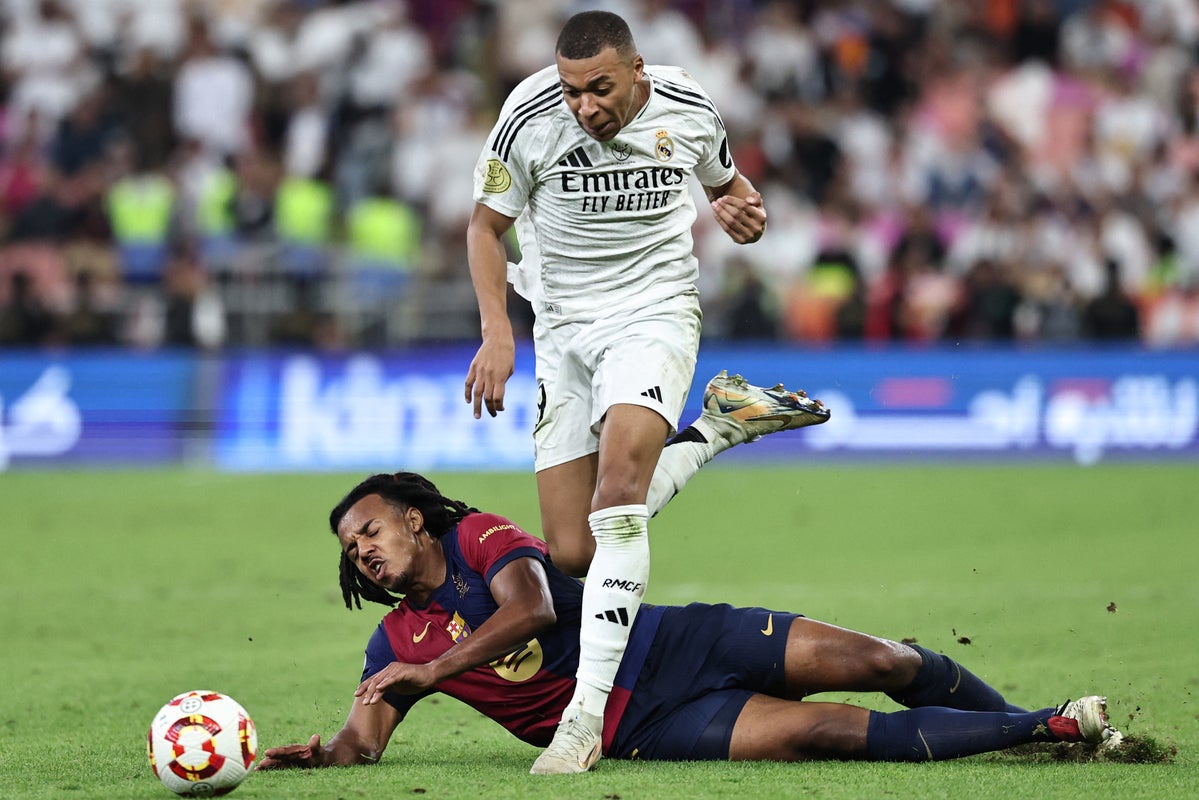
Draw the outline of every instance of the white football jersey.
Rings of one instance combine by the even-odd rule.
[[[690,231],[697,215],[689,184],[692,173],[706,186],[722,186],[736,175],[722,119],[707,95],[683,69],[666,66],[646,66],[651,95],[643,108],[610,142],[595,141],[580,128],[565,102],[556,66],[551,66],[522,81],[508,97],[476,166],[474,199],[500,213],[518,219],[516,230],[525,258],[509,279],[523,295],[537,302],[537,313],[584,320],[651,306],[663,299],[694,291],[698,272]]]

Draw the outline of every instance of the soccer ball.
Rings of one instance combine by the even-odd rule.
[[[229,793],[245,779],[257,755],[257,735],[253,721],[243,707],[232,698],[220,693],[206,690],[194,690],[178,695],[162,707],[153,720],[148,731],[147,754],[154,773],[167,788],[180,795],[195,797],[217,796]]]

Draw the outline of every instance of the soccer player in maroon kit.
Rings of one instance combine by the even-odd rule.
[[[997,691],[946,656],[779,611],[693,603],[685,607],[645,606],[638,615],[604,715],[603,748],[605,757],[668,760],[772,760],[851,759],[914,761],[950,759],[1034,742],[1085,741],[1115,748],[1123,737],[1107,721],[1105,697],[1091,696],[1030,712],[1008,704]],[[445,497],[424,476],[403,472],[369,477],[357,486],[333,509],[329,522],[341,545],[341,588],[348,608],[364,599],[392,606],[368,642],[363,675],[345,726],[326,744],[315,734],[308,743],[268,748],[259,769],[376,763],[408,710],[421,698],[440,692],[465,702],[531,745],[548,743],[572,694],[578,658],[582,585],[549,562],[546,545],[508,520]],[[830,691],[883,692],[909,709],[886,714],[846,704],[801,701],[806,695]]]

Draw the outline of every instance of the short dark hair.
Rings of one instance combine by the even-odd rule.
[[[335,536],[343,516],[360,500],[370,495],[377,495],[385,502],[399,509],[416,508],[423,514],[425,530],[434,537],[440,537],[449,531],[465,516],[479,511],[462,502],[445,497],[432,482],[420,474],[411,472],[398,472],[391,474],[378,474],[368,477],[352,489],[331,511],[329,519],[330,527]],[[381,587],[367,579],[342,551],[340,556],[339,569],[339,582],[346,607],[352,609],[354,604],[361,609],[361,599],[393,607],[399,600]]]
[[[613,47],[622,58],[631,59],[636,55],[636,46],[631,32],[625,20],[614,13],[603,11],[585,11],[570,17],[560,32],[556,47],[557,54],[566,59],[577,60],[594,57],[607,47]]]

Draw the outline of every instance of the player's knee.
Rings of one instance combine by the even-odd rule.
[[[559,569],[571,576],[581,578],[586,576],[595,548],[595,539],[587,534],[582,540],[565,542],[558,538],[552,537],[547,537],[547,543],[552,563]]]
[[[869,673],[867,680],[870,685],[885,689],[908,686],[915,677],[922,663],[921,655],[911,648],[898,642],[883,640],[876,640],[861,654],[858,662],[861,668]]]
[[[592,511],[618,506],[641,504],[646,502],[648,485],[631,474],[602,475],[597,482],[592,504]]]

